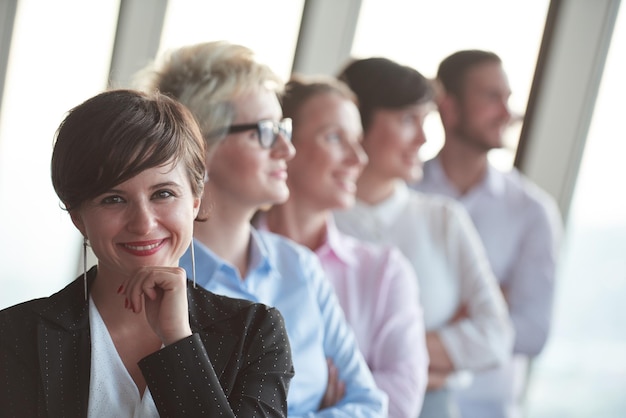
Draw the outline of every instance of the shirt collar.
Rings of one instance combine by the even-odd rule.
[[[210,273],[205,276],[210,277],[213,273],[227,263],[216,255],[211,249],[195,238],[194,237],[193,242],[195,258],[195,268],[196,272],[200,271]],[[182,257],[190,257],[189,250]],[[207,283],[200,283],[201,285],[206,286]]]
[[[321,244],[314,252],[318,257],[323,258],[330,256],[334,256],[335,257],[345,264],[353,264],[358,262],[354,254],[349,249],[349,245],[344,238],[344,236],[337,227],[334,218],[331,214],[326,221],[324,238]],[[256,227],[261,231],[269,231],[269,228],[267,224],[267,216],[264,214],[258,214],[255,220]]]
[[[268,268],[272,268],[273,264],[274,264],[271,259],[271,248],[269,248],[266,242],[262,238],[262,234],[268,233],[272,233],[269,228],[267,221],[267,216],[265,212],[260,212],[255,215],[253,223],[252,234],[253,235],[251,245],[251,259],[252,263],[257,262],[262,259],[266,262]]]
[[[200,271],[204,273],[199,276],[198,283],[204,287],[206,287],[210,278],[217,270],[235,270],[233,266],[214,253],[210,248],[194,238],[195,261],[195,265],[196,272]],[[250,260],[249,273],[253,271],[265,272],[273,269],[273,265],[267,245],[262,238],[256,229],[252,227],[251,231],[249,251],[250,251]],[[188,250],[183,257],[191,257]]]
[[[333,216],[328,216],[326,224],[326,230],[325,239],[322,245],[314,252],[321,258],[331,255],[333,255],[345,264],[353,264],[358,262],[354,253],[349,250],[349,245],[344,236],[337,227]]]
[[[266,271],[275,270],[275,264],[272,259],[270,250],[266,241],[262,239],[262,233],[254,227],[251,228],[250,255],[250,270],[261,271],[261,270]]]
[[[481,194],[486,193],[495,196],[503,194],[505,190],[505,182],[501,172],[500,172],[488,162],[486,173],[482,181],[473,188],[467,193],[468,196],[475,193]],[[424,168],[431,180],[441,187],[445,187],[453,191],[453,195],[458,198],[461,198],[460,194],[452,183],[448,179],[443,169],[439,155],[426,163]]]
[[[410,196],[408,187],[404,181],[398,180],[395,185],[394,191],[391,196],[379,203],[371,205],[359,200],[357,200],[354,213],[358,216],[359,212],[372,213],[380,224],[385,225],[389,225],[394,222],[399,213],[405,208]]]

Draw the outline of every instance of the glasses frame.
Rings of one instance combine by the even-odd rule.
[[[257,137],[262,148],[269,149],[273,147],[277,140],[280,133],[289,142],[291,141],[292,131],[292,122],[291,118],[285,118],[278,122],[267,119],[259,121],[255,123],[231,125],[226,131],[226,134],[237,133],[243,132],[255,129],[257,130]],[[271,139],[263,135],[263,133],[270,131],[272,134]]]

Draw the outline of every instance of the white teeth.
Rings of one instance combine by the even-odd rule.
[[[160,244],[156,243],[154,244],[153,244],[142,246],[137,246],[125,245],[127,248],[136,251],[147,251],[155,248]]]
[[[342,178],[338,179],[341,185],[347,189],[347,190],[352,191],[356,190],[356,183],[353,179],[349,178]]]

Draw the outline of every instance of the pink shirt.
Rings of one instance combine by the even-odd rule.
[[[365,242],[339,232],[331,217],[327,225],[326,242],[315,251],[319,258],[328,278],[333,285],[348,322],[353,328],[359,346],[379,388],[386,392],[389,398],[389,417],[417,417],[420,411],[427,382],[428,356],[425,341],[425,329],[416,275],[410,262],[395,248]],[[257,225],[260,229],[267,229],[265,218],[259,218]]]

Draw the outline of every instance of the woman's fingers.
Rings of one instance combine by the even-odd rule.
[[[154,331],[166,345],[191,334],[188,316],[187,289],[187,283],[185,271],[179,267],[155,267],[151,266],[142,268],[122,284],[120,292],[126,297],[125,307],[136,313],[144,311],[147,319]]]
[[[327,359],[328,373],[328,382],[326,390],[322,398],[319,409],[322,409],[334,406],[345,396],[345,383],[339,379],[339,374],[338,370],[331,359]]]

